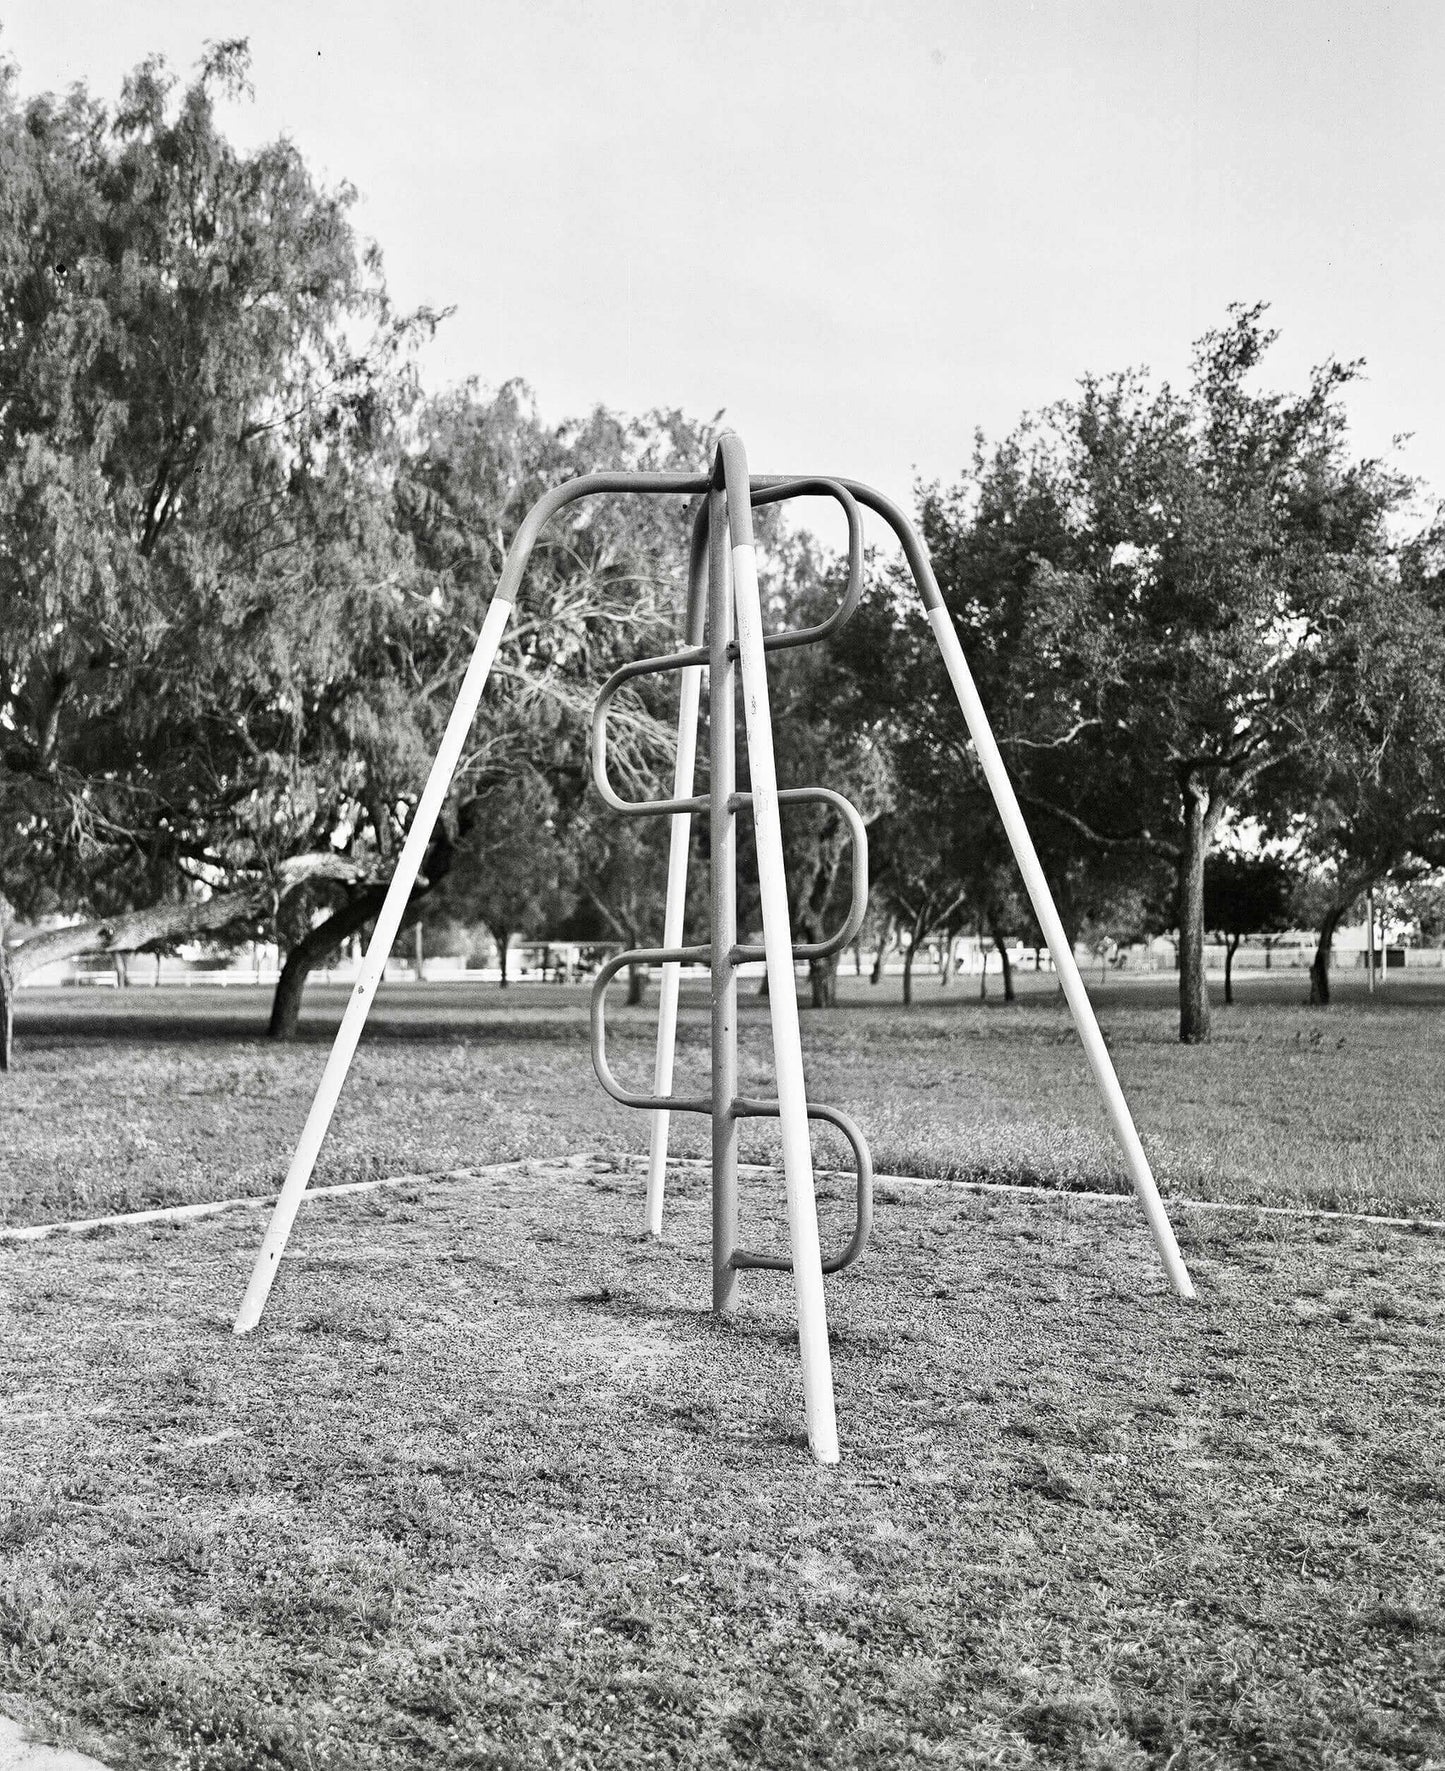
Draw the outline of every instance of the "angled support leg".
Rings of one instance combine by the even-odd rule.
[[[331,1119],[373,999],[472,724],[499,643],[511,611],[511,600],[500,591],[492,600],[457,699],[374,928],[358,980],[351,995],[288,1173],[275,1205],[232,1331],[239,1336],[256,1327],[267,1300],[283,1251]]]
[[[674,813],[671,820],[663,944],[666,949],[679,948],[683,941],[692,814]],[[691,798],[693,794],[702,666],[682,669],[673,792],[674,799]],[[665,1096],[672,1092],[681,965],[668,961],[662,969],[654,1075],[654,1095]],[[661,1236],[670,1113],[658,1108],[652,1116],[646,1197],[647,1232],[654,1237]],[[686,645],[701,646],[706,616],[705,531],[699,523],[694,526],[689,572]]]
[[[776,775],[746,460],[739,439],[729,436],[720,445],[727,497],[739,661],[745,716],[771,1019],[807,1430],[810,1449],[819,1463],[837,1463],[839,1452],[824,1293]]]
[[[1007,772],[949,614],[941,599],[929,603],[928,616],[977,754],[998,809],[1040,927],[1045,936],[1136,1195],[1144,1211],[1154,1241],[1173,1288],[1181,1298],[1193,1298],[1194,1289],[1112,1063]]]

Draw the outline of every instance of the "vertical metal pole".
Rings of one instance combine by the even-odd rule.
[[[719,446],[725,469],[739,671],[746,723],[753,821],[764,937],[795,1302],[808,1443],[816,1461],[836,1464],[839,1453],[800,1032],[761,613],[745,456],[736,438],[727,438]]]
[[[1375,913],[1374,892],[1372,887],[1367,894],[1367,993],[1373,996],[1375,985]]]
[[[709,778],[711,875],[712,1243],[713,1309],[720,1316],[732,1315],[737,1304],[738,1274],[730,1263],[737,1244],[738,1209],[737,1196],[738,1124],[731,1108],[738,1091],[737,1028],[738,985],[732,950],[737,940],[736,873],[736,818],[730,804],[735,788],[735,665],[729,653],[734,627],[725,494],[717,487],[709,495],[708,627],[709,631]]]
[[[683,945],[692,813],[675,813],[671,820],[663,941],[664,949]],[[673,798],[682,799],[692,797],[702,668],[698,666],[684,668],[681,677]],[[669,961],[662,968],[654,1072],[654,1095],[665,1096],[671,1094],[674,1070],[677,1009],[680,985],[680,965]],[[646,1218],[648,1235],[661,1236],[670,1112],[665,1107],[653,1111],[646,1193]],[[702,643],[706,613],[704,566],[696,527],[690,559],[685,628],[686,644],[691,647]]]

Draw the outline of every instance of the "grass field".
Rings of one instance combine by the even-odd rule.
[[[1171,977],[1114,984],[1096,994],[1101,1022],[1165,1194],[1445,1216],[1445,1144],[1440,1135],[1441,1076],[1445,1074],[1445,982],[1426,972],[1368,1003],[1356,992],[1325,1013],[1302,1007],[1299,973],[1249,979],[1234,1010],[1218,1010],[1213,1044],[1184,1049],[1175,1042]],[[267,1000],[254,990],[25,991],[18,1000],[18,1068],[0,1083],[0,1222],[36,1222],[276,1188],[287,1164],[347,993],[341,986],[309,993],[301,1044],[275,1049],[262,1038]],[[1125,1185],[1109,1132],[1065,1009],[1048,979],[1028,979],[1018,1006],[979,1005],[967,987],[922,980],[914,1007],[901,1008],[894,979],[877,989],[845,978],[843,1007],[803,1018],[811,1096],[853,1111],[870,1139],[879,1171],[1107,1190]],[[552,986],[396,986],[383,989],[318,1168],[318,1180],[347,1180],[591,1149],[644,1149],[646,1118],[614,1106],[595,1084],[586,1047],[586,990]],[[615,1069],[644,1087],[651,1081],[651,1012],[618,1009],[609,1017]],[[699,999],[683,1006],[678,1086],[706,1092],[707,1016]],[[771,1095],[765,1003],[743,1001],[744,1089]],[[706,1123],[675,1116],[674,1150],[706,1153]],[[776,1127],[755,1121],[744,1128],[745,1154],[770,1161]]]
[[[845,1462],[823,1472],[804,1453],[787,1280],[751,1276],[735,1327],[707,1317],[706,1201],[700,1173],[675,1184],[665,1244],[641,1239],[635,1175],[540,1165],[507,1176],[379,1193],[307,1208],[262,1329],[238,1343],[227,1330],[262,1220],[252,1211],[171,1227],[0,1246],[5,1305],[0,1685],[8,1707],[125,1767],[338,1768],[1080,1766],[1329,1770],[1437,1765],[1445,1744],[1440,1364],[1445,1352],[1445,1238],[1362,1226],[1195,1212],[1181,1224],[1201,1301],[1172,1300],[1129,1203],[981,1196],[945,1186],[897,1188],[880,1201],[877,1238],[863,1265],[829,1286]],[[777,1204],[751,1185],[749,1234],[780,1239]]]
[[[259,1211],[0,1248],[0,1707],[123,1766],[222,1771],[692,1767],[1078,1766],[1093,1771],[1381,1771],[1445,1766],[1445,1409],[1445,1236],[1379,1226],[1176,1209],[1198,1304],[1170,1298],[1133,1202],[1080,1200],[1068,1191],[1122,1183],[1065,1011],[1046,988],[1009,1010],[925,985],[913,1010],[850,980],[845,1008],[803,1020],[811,1093],[857,1113],[884,1172],[1037,1183],[1065,1194],[984,1196],[944,1184],[880,1188],[875,1239],[861,1266],[828,1284],[845,1462],[819,1471],[804,1452],[788,1281],[750,1275],[734,1326],[708,1316],[705,1177],[684,1168],[674,1180],[665,1243],[643,1239],[635,1164],[544,1161],[562,1152],[642,1149],[646,1122],[607,1103],[590,1076],[581,991],[397,988],[384,994],[317,1176],[332,1181],[526,1159],[509,1173],[406,1187],[305,1207],[262,1329],[238,1343],[228,1329],[264,1220]],[[1290,977],[1218,1017],[1213,1046],[1175,1045],[1168,979],[1105,990],[1099,1012],[1166,1193],[1445,1216],[1438,1114],[1445,996],[1418,983],[1311,1014]],[[267,1047],[258,994],[29,992],[21,997],[19,1068],[0,1084],[0,1208],[11,1223],[273,1189],[305,1113],[345,992],[319,990],[296,1048]],[[650,1017],[619,1011],[612,1046],[620,1073],[647,1076]],[[776,1189],[747,1186],[744,1239],[783,1241]],[[766,1008],[747,1003],[745,1087],[766,1093]],[[684,1065],[700,1079],[707,1031],[697,1003],[684,1016]],[[849,1187],[832,1181],[821,1209],[828,1241],[843,1232]],[[677,1145],[701,1153],[707,1129],[682,1120]],[[750,1156],[770,1156],[766,1127],[748,1126]]]

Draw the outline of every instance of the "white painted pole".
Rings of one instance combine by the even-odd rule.
[[[790,925],[755,554],[751,543],[732,547],[737,636],[750,770],[753,814],[790,1231],[790,1238],[808,1438],[814,1458],[825,1465],[838,1462],[839,1452],[817,1219]]]
[[[369,1010],[466,741],[512,605],[500,593],[493,598],[376,923],[374,931],[284,1183],[275,1206],[233,1328],[238,1336],[255,1327],[265,1306],[288,1237],[327,1130]]]
[[[671,821],[663,945],[672,949],[683,944],[691,827],[691,813],[673,813]],[[688,666],[682,672],[673,798],[691,798],[693,790],[702,666]],[[669,1095],[673,1083],[676,1023],[680,983],[680,964],[668,961],[662,970],[654,1077],[654,1095]],[[654,1237],[661,1235],[670,1111],[656,1108],[652,1116],[646,1199],[647,1232]]]
[[[999,811],[1041,930],[1044,934],[1128,1172],[1172,1286],[1180,1298],[1194,1297],[1193,1287],[1068,942],[1001,755],[995,741],[948,611],[937,605],[927,613],[975,748]]]

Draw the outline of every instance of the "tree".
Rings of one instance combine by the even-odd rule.
[[[408,347],[437,317],[392,312],[374,251],[361,249],[346,220],[351,193],[318,191],[289,142],[238,155],[216,128],[214,95],[244,82],[244,46],[216,49],[176,102],[162,64],[147,63],[129,80],[113,117],[83,93],[20,105],[9,73],[0,89],[0,146],[7,197],[0,224],[0,798],[0,883],[20,916],[80,915],[41,944],[12,937],[0,970],[0,1011],[17,979],[46,959],[131,939],[171,945],[200,929],[291,936],[272,1030],[288,1034],[308,969],[368,921],[406,831],[515,525],[541,488],[592,465],[700,465],[702,434],[672,413],[629,424],[599,411],[583,424],[548,430],[514,389],[486,402],[469,389],[427,409],[402,449],[416,390]],[[530,607],[503,644],[489,701],[419,887],[435,885],[473,779],[566,730],[564,771],[581,780],[583,701],[630,636],[672,613],[666,540],[686,551],[686,513],[654,504],[625,512],[583,508],[551,528],[529,576]]]
[[[845,795],[857,809],[866,826],[887,806],[892,792],[884,725],[868,706],[868,691],[858,682],[858,652],[841,644],[841,638],[769,653],[769,689],[779,781],[786,787],[823,786]],[[785,867],[795,941],[817,944],[830,937],[846,918],[851,894],[852,846],[846,820],[832,804],[805,802],[784,807],[782,821]],[[839,604],[847,586],[847,561],[828,556],[806,532],[775,530],[764,552],[766,611],[770,631],[796,630],[821,623]],[[809,960],[810,1004],[818,1009],[836,1006],[837,954]],[[751,861],[751,825],[744,821],[741,847],[746,863]],[[746,753],[739,757],[738,779],[747,784]],[[736,722],[741,743],[744,722]]]
[[[1397,571],[1346,582],[1311,630],[1307,650],[1308,690],[1296,715],[1295,742],[1289,766],[1277,773],[1262,809],[1273,833],[1292,842],[1312,875],[1311,892],[1319,933],[1311,974],[1311,1003],[1327,1006],[1333,933],[1352,905],[1383,878],[1428,872],[1445,861],[1445,533],[1438,521],[1401,548]]]
[[[1233,1004],[1232,963],[1242,939],[1248,935],[1280,932],[1290,926],[1295,875],[1278,860],[1235,852],[1211,854],[1206,863],[1204,882],[1204,926],[1220,935],[1226,943],[1225,1004]]]
[[[19,102],[12,68],[0,72],[0,533],[0,852],[5,890],[21,914],[81,913],[77,924],[11,945],[0,989],[51,958],[263,925],[304,881],[362,877],[364,844],[332,842],[355,779],[344,741],[366,700],[350,661],[406,621],[405,558],[387,518],[386,441],[409,384],[407,344],[433,317],[392,314],[374,253],[361,251],[345,217],[351,193],[319,191],[289,142],[239,155],[216,128],[214,95],[244,86],[244,44],[215,47],[174,106],[172,81],[156,60],[132,74],[112,115],[83,91]]]
[[[1420,945],[1433,946],[1445,945],[1445,874],[1437,869],[1391,882],[1388,898],[1388,913],[1396,920],[1412,925],[1415,937]]]
[[[564,917],[575,896],[574,865],[558,830],[556,798],[546,781],[533,770],[512,770],[491,779],[469,798],[466,826],[440,900],[457,921],[484,925],[498,950],[502,986],[508,985],[508,952],[512,938],[520,933],[545,930]]]
[[[874,884],[880,898],[909,940],[904,951],[903,1002],[911,1005],[913,969],[920,946],[968,901],[962,881],[963,868],[956,827],[941,815],[931,796],[920,795],[905,784],[898,789],[892,809],[876,818],[869,828]]]
[[[1249,381],[1276,335],[1262,324],[1263,307],[1233,307],[1229,324],[1198,341],[1189,392],[1151,391],[1137,373],[1085,378],[1078,397],[1047,410],[986,456],[980,443],[971,475],[956,490],[925,495],[922,522],[943,589],[1025,801],[1098,850],[1123,849],[1164,860],[1175,870],[1180,940],[1180,1039],[1207,1039],[1210,1013],[1203,972],[1204,862],[1226,812],[1246,805],[1301,744],[1300,715],[1314,693],[1308,638],[1347,587],[1389,576],[1389,525],[1410,487],[1376,462],[1350,460],[1339,396],[1360,365],[1327,362],[1298,396],[1253,392]]]

